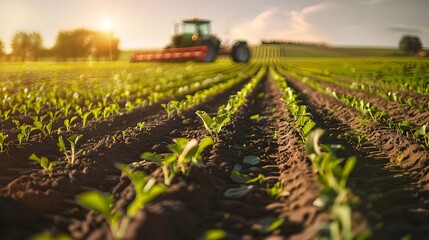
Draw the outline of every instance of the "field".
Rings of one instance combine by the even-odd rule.
[[[291,58],[280,48],[270,46],[254,50],[254,60],[247,64],[237,64],[228,59],[219,59],[214,63],[162,63],[94,62],[63,63],[45,62],[17,63],[0,63],[0,239],[303,239],[429,239],[429,60],[421,58],[389,57],[324,57]]]

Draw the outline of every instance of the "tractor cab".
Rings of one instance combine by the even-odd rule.
[[[183,34],[193,34],[191,35],[197,34],[200,36],[206,36],[211,34],[211,30],[210,21],[206,20],[190,19],[192,20],[184,20],[182,23],[182,28]]]
[[[217,50],[220,44],[220,40],[216,36],[212,35],[211,30],[211,25],[209,20],[206,20],[194,18],[190,19],[183,20],[180,24],[176,24],[175,29],[175,33],[172,38],[172,42],[169,47],[172,48],[181,48],[186,47],[199,46],[203,44],[203,42],[209,42]]]

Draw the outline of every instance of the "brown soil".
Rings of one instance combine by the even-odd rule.
[[[329,221],[329,214],[312,204],[321,189],[300,138],[278,88],[271,79],[265,78],[258,86],[224,129],[212,148],[203,152],[205,163],[203,167],[193,169],[189,177],[178,176],[167,191],[146,205],[132,220],[126,234],[126,239],[200,239],[205,231],[220,228],[227,232],[227,239],[313,239],[318,226]],[[135,192],[127,177],[113,166],[117,162],[129,164],[162,182],[162,172],[157,164],[138,160],[140,154],[147,151],[162,153],[168,152],[167,146],[176,138],[183,137],[200,139],[208,134],[195,112],[198,108],[214,116],[220,105],[243,86],[243,82],[230,89],[211,98],[180,116],[168,118],[160,106],[138,109],[130,113],[101,122],[92,122],[82,130],[86,134],[79,145],[78,161],[73,165],[68,165],[56,148],[56,137],[35,139],[22,148],[11,149],[8,155],[0,154],[0,239],[26,239],[37,233],[46,232],[53,234],[64,232],[76,239],[112,239],[111,232],[102,217],[77,205],[74,200],[76,194],[93,188],[113,194],[116,200],[114,208],[123,209],[133,200]],[[301,99],[314,116],[318,126],[331,133],[322,139],[322,143],[341,143],[345,148],[340,154],[345,156],[358,155],[358,163],[349,181],[349,186],[359,203],[354,210],[354,225],[359,233],[369,229],[373,232],[372,239],[400,239],[408,233],[415,239],[425,239],[429,234],[429,185],[428,168],[429,152],[411,138],[397,133],[387,126],[366,121],[363,125],[358,112],[292,78],[287,78],[289,84],[299,92]],[[262,183],[255,183],[251,192],[239,199],[230,199],[222,196],[227,189],[240,186],[229,178],[234,165],[240,163],[245,155],[257,155],[261,160],[256,169],[243,164],[244,172],[252,176],[262,173],[266,180]],[[27,160],[32,152],[43,153],[50,159],[62,159],[51,176]],[[262,221],[268,217],[285,219],[284,225],[268,233],[259,230]],[[266,193],[265,187],[280,183],[289,193],[288,197],[272,198]],[[362,143],[351,136],[357,132],[369,140]],[[141,132],[135,128],[136,123],[146,121],[145,128]],[[257,121],[249,118],[256,114],[261,115]],[[388,114],[397,114],[393,106]],[[410,115],[396,115],[407,120]]]

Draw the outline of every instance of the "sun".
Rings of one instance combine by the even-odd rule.
[[[108,31],[112,30],[112,24],[111,19],[107,18],[104,18],[101,24],[101,26],[104,31]]]

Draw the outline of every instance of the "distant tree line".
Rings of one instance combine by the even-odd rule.
[[[119,56],[119,39],[114,37],[113,32],[95,31],[84,29],[77,29],[73,30],[65,30],[58,33],[55,44],[50,50],[43,47],[43,38],[39,33],[35,32],[25,33],[27,32],[16,32],[13,37],[10,44],[12,50],[11,54],[6,55],[4,51],[4,43],[0,40],[0,57],[5,56],[7,60],[20,61],[32,60],[36,61],[43,57],[54,57],[59,61],[66,61],[70,59],[76,61],[80,59],[105,60],[117,60]]]
[[[327,43],[323,42],[312,42],[300,41],[282,40],[263,40],[262,39],[261,44],[266,45],[296,45],[315,46],[327,46]]]

